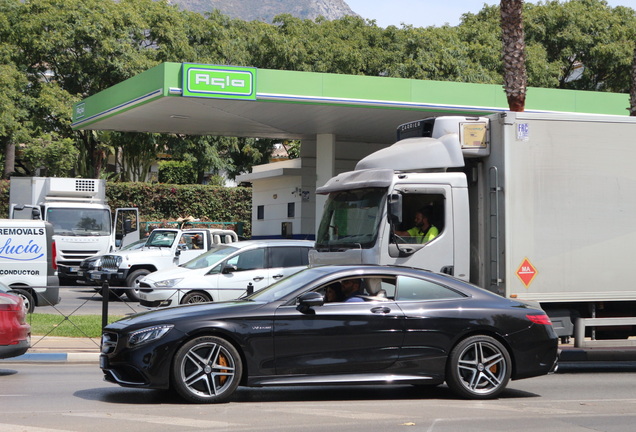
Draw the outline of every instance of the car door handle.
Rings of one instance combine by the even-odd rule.
[[[371,312],[377,314],[386,314],[391,312],[391,310],[389,307],[383,306],[381,307],[375,307],[371,309]]]
[[[284,274],[279,274],[272,276],[274,279],[278,279],[284,277]]]
[[[253,278],[253,281],[258,282],[264,279],[265,278],[261,276],[257,276]]]

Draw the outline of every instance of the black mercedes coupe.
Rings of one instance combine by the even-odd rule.
[[[547,374],[555,368],[558,352],[558,339],[546,314],[539,307],[499,296],[470,284],[447,276],[409,268],[381,266],[326,266],[309,268],[249,296],[232,301],[179,306],[137,314],[108,325],[103,331],[100,364],[106,380],[127,387],[172,389],[187,401],[201,403],[227,402],[238,386],[258,387],[262,386],[356,384],[390,384],[439,385],[445,382],[459,397],[475,399],[495,398],[504,390],[509,381]]]

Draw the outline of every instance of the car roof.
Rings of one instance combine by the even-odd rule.
[[[263,247],[282,246],[297,246],[314,248],[314,241],[306,240],[282,239],[258,239],[256,240],[241,240],[237,242],[226,244],[225,246],[237,248]]]

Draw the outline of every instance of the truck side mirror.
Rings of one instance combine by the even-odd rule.
[[[402,195],[397,193],[389,195],[387,199],[387,215],[390,223],[394,225],[399,225],[402,221]]]
[[[129,219],[124,219],[123,224],[124,235],[129,233],[133,231],[132,226],[132,221]]]
[[[31,218],[34,220],[40,220],[41,218],[41,213],[39,208],[35,207],[33,207],[31,211]]]

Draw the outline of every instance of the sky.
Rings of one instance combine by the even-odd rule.
[[[402,23],[412,25],[416,27],[441,26],[447,23],[453,26],[459,25],[461,14],[468,12],[475,13],[481,10],[485,4],[491,5],[500,3],[500,0],[344,0],[352,10],[364,18],[376,20],[376,24],[381,27],[392,25],[400,27]],[[608,0],[608,4],[613,7],[618,6],[626,6],[636,9],[636,0]]]

